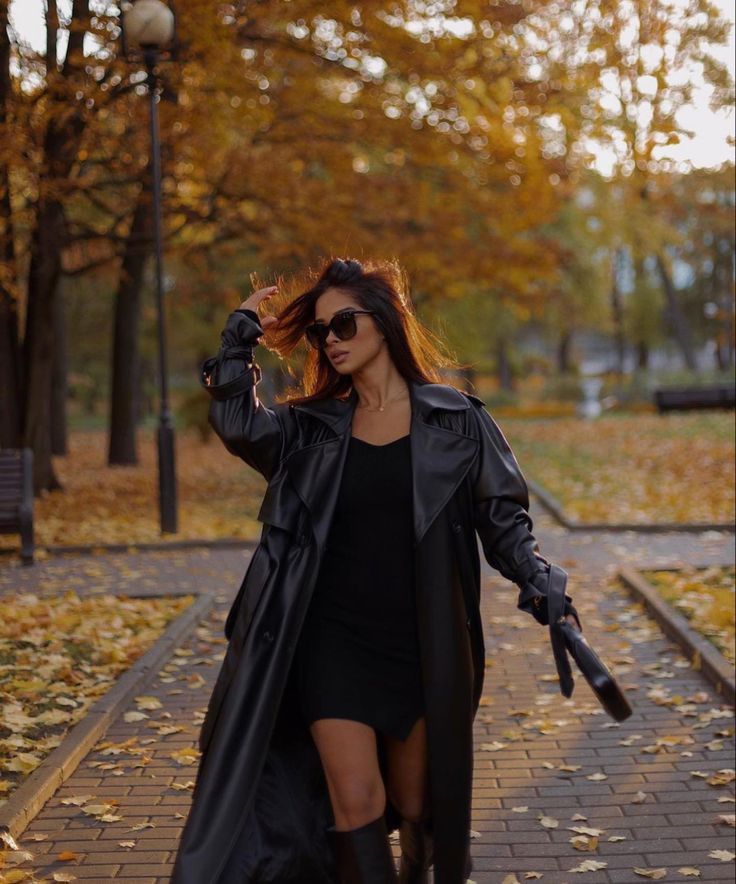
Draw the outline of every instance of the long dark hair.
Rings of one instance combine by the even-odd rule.
[[[391,259],[361,262],[350,259],[331,258],[325,260],[317,272],[307,271],[306,282],[308,288],[295,296],[290,292],[303,288],[304,280],[300,279],[285,284],[279,282],[279,294],[265,302],[269,312],[277,316],[279,323],[264,333],[263,345],[283,358],[290,356],[300,345],[307,349],[301,383],[302,395],[285,394],[284,399],[295,404],[333,397],[342,398],[351,392],[352,382],[350,375],[343,375],[335,370],[324,352],[308,347],[303,336],[305,327],[314,321],[316,300],[328,289],[334,288],[352,296],[362,309],[375,311],[374,317],[384,333],[391,358],[401,375],[407,380],[421,383],[442,382],[438,368],[456,368],[457,364],[441,341],[416,318],[408,292],[408,280],[398,261]]]

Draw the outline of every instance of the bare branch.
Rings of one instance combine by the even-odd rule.
[[[57,36],[59,28],[59,23],[58,10],[56,0],[46,0],[45,4],[46,8],[46,60],[47,76],[57,71]]]

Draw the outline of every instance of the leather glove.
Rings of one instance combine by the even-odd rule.
[[[549,570],[548,566],[531,574],[521,591],[518,599],[517,608],[524,610],[531,614],[541,625],[548,626],[549,621],[546,596]],[[567,617],[572,616],[576,622],[578,630],[582,631],[582,627],[577,610],[572,603],[572,597],[566,594],[564,613]]]

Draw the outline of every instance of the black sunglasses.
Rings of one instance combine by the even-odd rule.
[[[336,337],[341,340],[347,340],[355,336],[357,331],[356,314],[374,314],[375,311],[366,310],[348,309],[335,314],[328,323],[313,323],[305,328],[305,336],[310,345],[316,349],[324,349],[330,331],[333,331]]]

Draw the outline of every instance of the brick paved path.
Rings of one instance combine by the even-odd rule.
[[[733,560],[733,535],[568,534],[537,508],[532,510],[542,553],[569,572],[568,593],[573,597],[588,638],[612,666],[634,705],[634,716],[619,726],[602,711],[581,675],[571,700],[560,695],[546,629],[515,608],[516,588],[486,568],[483,603],[487,656],[485,698],[475,722],[476,758],[472,846],[477,884],[499,884],[514,873],[521,883],[529,871],[545,882],[640,882],[647,879],[632,870],[666,868],[666,881],[686,880],[685,867],[699,868],[701,881],[733,882],[734,862],[708,857],[712,850],[733,848],[733,829],[718,818],[733,811],[733,785],[711,786],[703,776],[734,766],[732,712],[674,646],[610,578],[618,564],[724,563]],[[0,593],[13,583],[35,591],[94,588],[132,592],[189,592],[196,584],[216,593],[217,606],[195,634],[140,693],[158,698],[162,706],[147,713],[151,718],[127,724],[121,715],[103,741],[120,745],[119,755],[93,750],[21,836],[19,846],[34,852],[36,860],[21,866],[50,881],[55,870],[67,871],[89,884],[111,880],[155,884],[168,881],[176,845],[188,807],[196,765],[179,766],[170,756],[172,752],[193,746],[224,649],[222,622],[247,564],[248,552],[229,550],[52,559],[33,569],[0,571]],[[119,821],[103,822],[62,801],[75,796],[92,796],[96,803],[113,802]],[[600,831],[597,849],[581,853],[569,841],[587,835],[569,830],[576,825]],[[79,863],[53,861],[62,849],[79,853]],[[607,864],[596,871],[571,872],[587,860]],[[182,728],[175,733],[158,734],[161,724]],[[557,827],[542,826],[541,816],[557,820]]]

